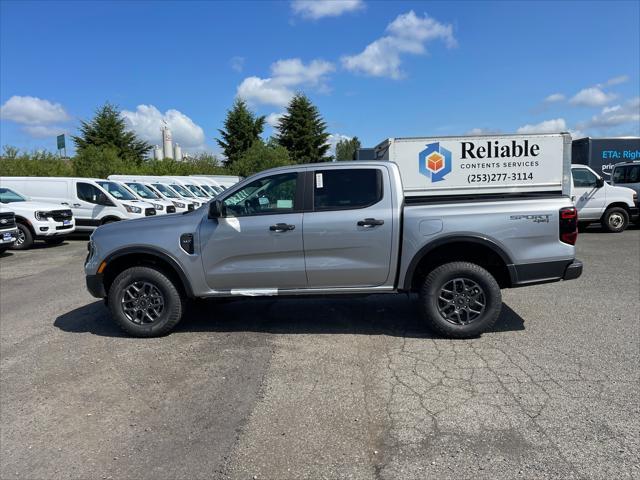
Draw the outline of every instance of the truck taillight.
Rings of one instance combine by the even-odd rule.
[[[560,210],[559,221],[559,237],[562,242],[572,245],[575,245],[578,234],[578,215],[575,207],[565,207]]]

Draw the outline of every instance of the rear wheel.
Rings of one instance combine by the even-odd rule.
[[[34,241],[33,236],[31,232],[27,226],[21,223],[17,223],[17,227],[18,231],[16,239],[14,243],[10,248],[14,250],[24,250],[28,249],[33,245]]]
[[[421,303],[426,321],[431,329],[447,337],[456,338],[464,338],[475,337],[488,330],[493,326],[499,315],[502,304],[500,287],[494,277],[485,269],[475,264],[467,262],[452,262],[440,266],[435,269],[426,277],[420,292]]]
[[[601,220],[601,223],[604,230],[613,233],[623,232],[629,224],[629,216],[626,210],[621,207],[612,207],[606,210]]]
[[[168,277],[161,271],[148,267],[131,267],[118,275],[109,289],[108,298],[108,305],[114,319],[123,330],[133,336],[142,337],[154,337],[164,335],[171,331],[181,320],[184,306],[184,301],[178,289]]]

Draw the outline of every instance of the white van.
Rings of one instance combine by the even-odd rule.
[[[158,215],[171,214],[176,213],[176,207],[171,201],[163,199],[150,189],[141,183],[130,181],[124,181],[120,182],[112,181],[126,188],[138,199],[152,204]]]
[[[211,194],[204,189],[195,181],[191,177],[175,176],[168,176],[163,178],[165,178],[169,181],[173,182],[172,185],[177,184],[181,186],[186,189],[202,202],[206,202],[215,196],[212,192]]]
[[[572,180],[572,188],[571,197],[577,209],[579,224],[584,227],[593,222],[600,222],[604,230],[614,233],[621,232],[626,229],[630,221],[638,219],[637,196],[635,191],[629,188],[609,185],[594,171],[586,165],[575,164],[571,166]]]
[[[14,227],[17,227],[16,238],[11,248],[19,250],[29,249],[33,244],[35,240],[43,240],[48,244],[58,244],[63,242],[66,236],[75,230],[75,224],[71,210],[52,203],[38,202],[32,201],[14,190],[6,186],[3,180],[0,189],[0,201],[3,206],[12,211],[15,217]]]
[[[243,178],[239,176],[225,175],[197,175],[198,177],[202,177],[211,179],[218,183],[221,187],[225,189],[230,187],[241,181]]]
[[[215,189],[211,188],[211,183],[207,181],[203,181],[202,177],[192,176],[173,176],[173,178],[181,182],[184,186],[191,185],[197,187],[200,191],[204,192],[209,199],[217,196],[219,192]],[[190,187],[190,191],[195,194],[196,192]],[[222,189],[219,190],[222,191]]]
[[[115,181],[144,181],[154,185],[159,184],[167,186],[183,200],[187,201],[193,204],[194,208],[198,208],[208,200],[198,198],[173,177],[136,175],[110,175],[107,179]]]
[[[189,200],[183,198],[174,190],[167,185],[158,183],[153,184],[146,181],[139,181],[143,184],[157,195],[167,200],[172,201],[175,206],[178,213],[182,213],[186,211],[193,211],[195,208],[194,203]]]
[[[189,178],[194,178],[198,183],[201,188],[208,188],[216,196],[224,191],[224,188],[221,186],[214,180],[210,178],[199,176],[189,176]]]
[[[0,183],[4,186],[14,189],[35,200],[53,203],[72,209],[77,231],[91,231],[101,225],[116,221],[156,215],[156,210],[151,204],[138,200],[127,190],[115,183],[106,180],[77,177],[0,177]]]

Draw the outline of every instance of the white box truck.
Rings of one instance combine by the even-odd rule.
[[[505,195],[570,194],[571,135],[567,133],[556,134],[463,136],[454,137],[389,138],[375,147],[375,160],[390,160],[399,166],[406,198],[417,197],[492,194]]]

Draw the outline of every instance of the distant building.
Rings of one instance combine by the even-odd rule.
[[[173,145],[171,131],[165,123],[161,128],[162,146],[155,145],[152,151],[152,158],[159,160],[164,159],[174,159],[180,161],[184,160],[184,156],[181,148],[179,144]]]

